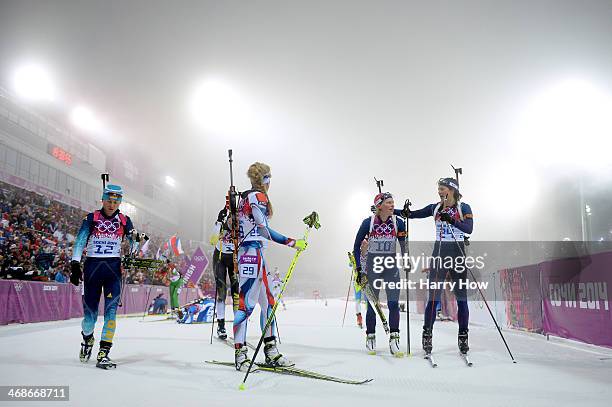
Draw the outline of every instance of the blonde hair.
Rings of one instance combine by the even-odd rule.
[[[272,205],[263,182],[264,175],[270,174],[270,168],[267,164],[256,162],[249,166],[247,173],[247,175],[249,178],[253,189],[258,191],[264,193],[268,201],[268,217],[272,217],[273,211]]]

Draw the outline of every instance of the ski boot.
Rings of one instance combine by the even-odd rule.
[[[82,338],[83,340],[81,344],[80,356],[80,360],[83,364],[84,363],[88,362],[91,356],[92,351],[93,347],[95,341],[94,340],[93,334],[91,334],[87,336],[82,333]]]
[[[375,335],[376,334],[372,333],[371,334],[367,334],[366,339],[366,347],[368,354],[373,355],[377,354],[376,353],[376,340]]]
[[[399,332],[391,332],[390,335],[389,341],[390,353],[394,356],[400,358],[404,357],[404,353],[400,349],[400,337]]]
[[[235,344],[235,366],[236,370],[241,371],[246,371],[248,368],[251,361],[248,357],[247,353],[248,349],[245,345],[241,344]]]
[[[227,338],[227,333],[225,327],[225,320],[223,319],[218,319],[217,322],[218,324],[217,328],[217,332],[218,338],[222,340],[226,340]]]
[[[467,354],[469,350],[468,339],[468,331],[467,329],[465,330],[460,330],[458,334],[458,344],[459,350],[461,354],[465,355]]]
[[[275,337],[266,338],[268,341],[264,340],[264,351],[266,364],[272,366],[276,366],[287,367],[295,365],[282,355],[278,350],[276,344]]]
[[[108,342],[102,341],[100,343],[100,347],[99,351],[97,355],[97,362],[96,367],[106,370],[116,368],[116,364],[110,359],[108,355],[110,351],[112,344]]]
[[[432,345],[432,329],[430,328],[423,327],[422,342],[423,349],[427,355],[431,353],[433,348]]]
[[[360,329],[363,329],[363,320],[361,312],[356,314],[357,320],[357,324]]]

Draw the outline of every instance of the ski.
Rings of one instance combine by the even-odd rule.
[[[366,354],[370,356],[389,357],[391,357],[399,359],[404,358],[406,354],[403,352],[398,352],[394,354],[390,353],[389,354],[385,353],[379,353],[376,351],[366,351]]]
[[[380,304],[379,299],[373,291],[370,285],[366,280],[362,285],[358,284],[360,288],[365,294],[369,302],[373,307],[378,315],[383,325],[384,330],[388,335],[390,332],[388,322]],[[348,256],[353,270],[355,281],[357,281],[357,277],[356,262],[353,252],[348,252]]]
[[[213,360],[208,360],[204,363],[210,364],[226,366],[235,368],[235,363],[233,362],[229,362]],[[252,372],[256,372],[260,370],[258,366],[256,366],[250,371]]]
[[[150,320],[142,320],[138,322],[145,323],[161,322],[176,321],[176,318],[170,317],[167,318]]]
[[[256,368],[251,371],[263,371],[289,375],[314,379],[339,383],[358,385],[371,382],[374,379],[356,380],[346,379],[322,374],[307,370],[291,367],[270,366],[265,364],[255,363]],[[212,360],[210,361],[206,361],[206,363],[234,367],[234,363]]]
[[[473,362],[470,359],[468,355],[460,352],[459,354],[461,358],[462,358],[466,365],[466,366],[471,367],[473,366]]]
[[[433,356],[431,353],[426,353],[428,354],[425,354],[424,358],[428,360],[432,368],[434,368],[438,367],[438,365]]]
[[[327,375],[294,367],[279,367],[263,365],[258,365],[259,369],[262,370],[285,374],[293,375],[303,377],[346,384],[352,384],[356,385],[360,384],[364,384],[372,381],[374,379],[357,380],[345,379]]]

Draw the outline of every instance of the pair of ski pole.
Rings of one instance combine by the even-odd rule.
[[[285,277],[276,301],[268,317],[257,345],[247,371],[243,380],[239,387],[240,390],[244,390],[246,381],[251,371],[266,334],[267,331],[275,317],[276,310],[279,304],[283,294],[291,278],[298,260],[303,250],[298,250],[295,254],[290,264],[289,269]],[[303,219],[304,223],[308,225],[303,238],[306,242],[311,228],[320,229],[319,217],[317,213],[313,211],[312,213]]]

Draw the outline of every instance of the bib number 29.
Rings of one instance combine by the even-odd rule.
[[[256,265],[250,264],[244,264],[240,266],[240,275],[241,277],[250,278],[255,278],[256,276]]]

